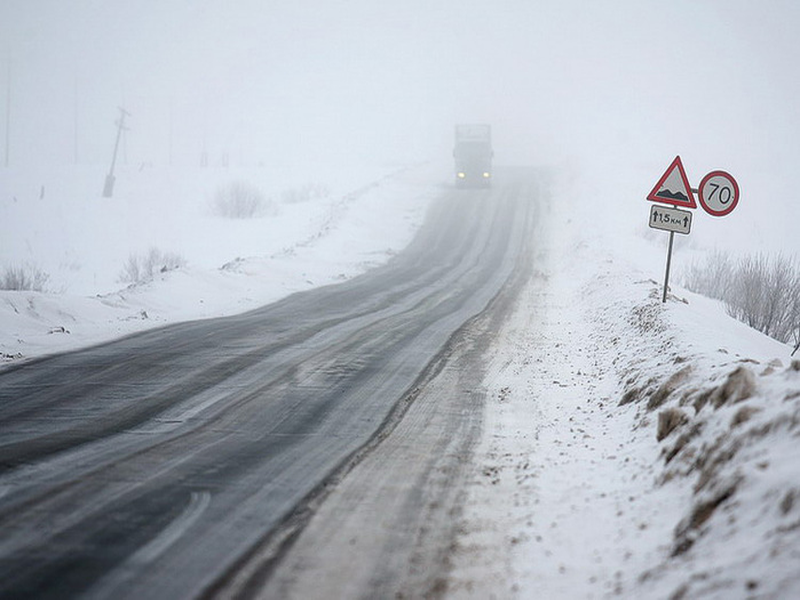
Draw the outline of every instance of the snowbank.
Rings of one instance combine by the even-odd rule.
[[[513,317],[498,335],[486,383],[490,397],[484,434],[456,548],[450,597],[589,598],[679,598],[800,597],[800,579],[796,568],[800,547],[800,363],[790,360],[791,349],[728,317],[719,304],[673,286],[667,304],[661,302],[666,239],[581,201],[580,187],[573,178],[553,190],[540,224],[536,269]],[[649,207],[641,201],[642,222]]]
[[[790,360],[790,349],[729,318],[719,304],[674,286],[666,306],[660,300],[667,235],[646,229],[647,202],[626,214],[602,210],[575,172],[564,170],[542,209],[533,275],[516,311],[497,336],[485,383],[490,393],[484,434],[461,522],[449,591],[452,597],[588,598],[599,597],[800,597],[796,566],[800,549],[800,363]],[[407,244],[448,171],[441,167],[396,171],[378,170],[320,175],[325,194],[297,194],[309,182],[264,172],[128,170],[120,174],[115,199],[99,198],[102,171],[67,170],[46,176],[4,170],[0,198],[0,254],[4,264],[34,264],[51,274],[51,292],[0,292],[0,352],[5,363],[80,346],[179,320],[215,317],[254,308],[300,290],[349,278],[385,261]],[[212,212],[214,190],[234,179],[248,181],[263,191],[269,208],[250,220],[223,219]],[[180,255],[186,264],[126,287],[117,280],[126,260],[153,247]],[[698,247],[683,237],[676,244],[676,262]],[[604,186],[627,192],[630,182]]]
[[[300,176],[286,169],[164,169],[142,166],[119,171],[113,199],[101,198],[104,175],[102,169],[76,168],[43,173],[28,169],[4,169],[0,187],[0,269],[15,266],[40,270],[50,275],[44,291],[0,291],[0,356],[6,362],[84,346],[148,328],[178,321],[227,315],[252,309],[298,291],[350,278],[389,259],[409,242],[448,171],[435,166],[406,169],[380,167],[352,169],[305,169]],[[243,182],[262,193],[261,207],[251,219],[223,218],[215,209],[216,194],[234,182]],[[153,254],[178,256],[182,267],[156,267],[152,276],[130,284],[121,279],[131,258],[140,264]]]

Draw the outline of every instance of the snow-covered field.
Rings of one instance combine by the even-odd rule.
[[[535,273],[513,316],[498,334],[486,384],[491,393],[485,430],[453,565],[453,597],[588,598],[619,594],[624,597],[800,597],[800,448],[800,364],[791,360],[790,349],[730,319],[720,305],[674,286],[668,304],[659,302],[667,235],[647,230],[645,192],[659,174],[657,165],[627,217],[606,212],[592,200],[596,182],[567,169],[559,170],[539,227]],[[314,178],[266,169],[185,171],[144,167],[120,170],[114,199],[101,199],[103,169],[36,172],[0,171],[0,265],[41,269],[49,275],[45,292],[0,291],[0,351],[6,363],[81,346],[170,322],[243,312],[296,291],[349,278],[385,261],[407,244],[449,175],[446,165],[411,168],[314,171]],[[214,213],[214,192],[232,181],[246,181],[262,191],[265,202],[254,219],[226,219]],[[132,286],[119,280],[130,257],[146,257],[152,248],[181,257],[180,265]],[[702,244],[676,239],[676,272],[692,253],[703,254]]]
[[[343,280],[383,262],[406,245],[424,217],[425,207],[439,191],[429,170],[380,167],[341,170],[331,167],[293,172],[288,168],[175,170],[166,168],[132,167],[119,170],[113,198],[101,198],[104,169],[66,169],[45,173],[11,169],[0,171],[0,278],[7,267],[20,267],[27,273],[46,272],[45,291],[0,291],[0,354],[5,362],[83,346],[139,330],[178,321],[228,315],[270,303],[293,292]],[[262,193],[261,205],[252,218],[226,218],[215,209],[217,192],[240,182]],[[154,255],[155,274],[134,284],[123,280],[131,259],[143,269]],[[161,273],[163,257],[178,256],[180,267]]]

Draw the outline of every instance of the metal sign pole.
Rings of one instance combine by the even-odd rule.
[[[675,233],[687,235],[691,231],[692,213],[687,211],[679,210],[678,206],[694,209],[697,205],[694,198],[695,194],[699,195],[700,204],[710,215],[719,217],[729,214],[735,207],[739,199],[739,188],[735,179],[725,171],[716,170],[706,175],[697,189],[691,188],[679,155],[674,160],[658,181],[646,199],[663,204],[673,204],[670,209],[659,205],[651,207],[649,227],[670,232],[662,302],[666,304],[668,292],[672,253]],[[800,342],[795,350],[800,349]]]
[[[667,257],[666,270],[663,293],[662,299],[662,303],[666,303],[667,299],[667,294],[670,272],[671,262],[671,258],[673,247],[674,236],[674,232],[670,231],[668,251]]]

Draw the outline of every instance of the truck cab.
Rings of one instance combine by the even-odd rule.
[[[475,187],[487,187],[491,186],[493,152],[491,142],[491,129],[489,125],[483,124],[460,124],[455,126],[455,143],[453,153],[455,164],[456,186],[460,188]]]

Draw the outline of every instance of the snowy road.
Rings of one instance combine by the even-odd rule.
[[[257,311],[230,318],[192,322],[139,334],[110,344],[18,365],[0,375],[0,597],[192,597],[219,592],[240,570],[248,587],[264,578],[277,531],[324,488],[323,483],[361,449],[373,447],[385,425],[395,428],[410,399],[424,393],[449,394],[424,389],[433,380],[466,337],[491,335],[486,323],[498,314],[473,321],[524,266],[537,208],[537,180],[533,172],[511,171],[500,174],[493,190],[448,192],[432,205],[426,223],[410,247],[387,265],[346,283],[298,294]],[[422,454],[441,451],[441,435],[418,440],[409,433]],[[449,417],[451,429],[481,416],[464,411]]]

